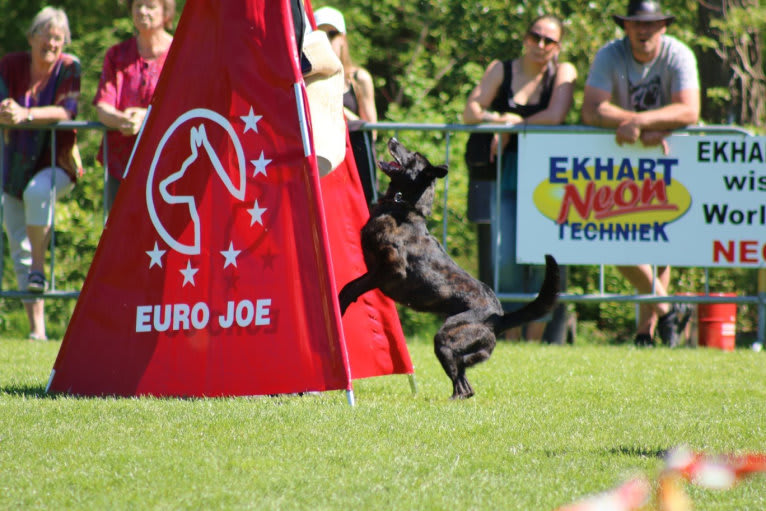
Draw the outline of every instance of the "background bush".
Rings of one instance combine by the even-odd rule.
[[[566,121],[578,124],[582,91],[590,59],[604,42],[623,35],[610,16],[625,11],[626,2],[610,0],[539,0],[508,5],[506,1],[425,0],[405,2],[390,0],[339,0],[331,2],[316,1],[313,8],[329,4],[345,12],[352,57],[371,72],[375,80],[377,105],[381,120],[414,123],[458,123],[469,92],[477,82],[491,59],[516,57],[521,48],[521,39],[530,21],[542,13],[553,13],[565,20],[567,30],[562,44],[562,58],[573,62],[579,71],[574,106]],[[703,88],[703,118],[706,123],[747,122],[757,128],[763,122],[756,104],[746,107],[743,115],[732,59],[726,64],[722,59],[728,39],[722,35],[727,29],[746,30],[759,52],[765,8],[751,5],[745,18],[724,1],[700,4],[693,0],[665,0],[662,7],[678,17],[668,32],[689,43],[698,55]],[[34,14],[46,3],[63,7],[69,15],[74,43],[66,50],[80,57],[84,73],[79,119],[96,120],[91,103],[98,83],[104,53],[108,47],[133,33],[126,6],[115,0],[69,0],[56,2],[0,0],[0,53],[28,50],[25,32]],[[87,173],[69,197],[56,206],[56,288],[80,289],[103,227],[103,169],[94,161],[101,135],[96,131],[81,131],[79,138]],[[461,155],[468,135],[460,132],[448,138],[442,133],[410,131],[400,136],[436,162],[449,161],[449,204],[443,209],[444,192],[441,188],[430,228],[440,236],[445,215],[447,222],[446,249],[460,264],[476,275],[476,246],[474,226],[465,218],[467,175]],[[631,338],[634,327],[633,304],[602,303],[573,305],[581,322],[592,323],[591,332],[602,332],[604,342]],[[751,295],[758,291],[754,270],[711,270],[710,289]],[[16,298],[0,301],[0,332],[25,332],[27,327],[21,304]],[[74,305],[73,300],[48,300],[46,304],[50,336],[62,337]],[[599,291],[598,267],[584,266],[570,269],[569,293],[594,293]],[[678,269],[673,271],[673,290],[680,292],[702,292],[704,269]],[[400,309],[406,332],[435,331],[436,318]],[[611,267],[606,267],[606,292],[631,293],[628,283]],[[757,308],[744,305],[739,308],[739,330],[753,330],[757,320]],[[3,289],[16,288],[8,256],[4,260]],[[381,156],[385,154],[384,140],[391,134],[382,133],[376,149]],[[177,0],[179,14],[185,0]]]

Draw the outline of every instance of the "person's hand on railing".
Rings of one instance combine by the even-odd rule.
[[[616,129],[616,141],[618,145],[629,144],[633,144],[638,141],[641,134],[641,127],[639,124],[637,116],[632,116],[621,122]]]
[[[4,98],[0,104],[0,124],[7,125],[15,125],[27,121],[29,116],[29,109],[21,106],[13,98]]]
[[[661,146],[664,155],[669,155],[669,146],[667,142],[666,137],[670,136],[671,132],[670,131],[652,130],[647,131],[642,131],[640,138],[643,145],[647,147],[654,146]]]
[[[120,129],[121,132],[126,135],[136,135],[139,131],[146,115],[147,109],[139,107],[128,107],[125,111],[125,122]]]
[[[635,143],[640,140],[645,147],[657,146],[661,146],[664,155],[669,154],[669,147],[666,139],[672,132],[664,130],[649,130],[643,129],[637,115],[622,121],[616,129],[616,140],[618,145]]]
[[[128,107],[123,112],[105,102],[101,102],[96,106],[99,121],[105,126],[120,131],[123,135],[130,136],[136,135],[140,129],[146,115],[147,109],[139,107]]]
[[[494,163],[497,153],[498,144],[499,145],[504,148],[508,142],[510,137],[510,133],[502,133],[495,136],[494,136],[490,146],[490,154],[489,161]],[[497,120],[491,122],[508,126],[524,123],[523,117],[513,113],[508,112],[506,113],[498,114]],[[500,144],[498,140],[498,135],[500,136]]]

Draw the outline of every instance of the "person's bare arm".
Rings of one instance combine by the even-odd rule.
[[[581,110],[581,116],[584,124],[594,126],[606,128],[614,128],[618,127],[620,123],[630,118],[632,112],[623,109],[611,103],[612,96],[611,92],[586,85],[585,88],[583,102]]]
[[[378,118],[374,97],[374,88],[371,75],[365,69],[359,69],[356,76],[358,87],[359,96],[358,100],[359,104],[359,117],[368,122],[377,122]]]
[[[699,90],[693,89],[680,91],[672,95],[672,103],[656,109],[639,112],[634,112],[623,109],[611,103],[611,93],[597,88],[586,86],[582,110],[582,119],[585,124],[602,127],[616,129],[616,139],[618,144],[627,143],[634,143],[640,140],[646,146],[662,145],[665,153],[669,150],[665,139],[672,130],[684,127],[698,122],[700,109]]]
[[[503,81],[504,74],[503,63],[498,60],[493,60],[487,68],[480,82],[473,90],[468,97],[462,117],[464,123],[469,124],[494,123],[497,124],[514,124],[522,121],[521,117],[515,114],[509,113],[501,113],[490,111],[489,108],[497,93]]]
[[[72,119],[69,111],[58,105],[38,106],[29,108],[19,105],[16,101],[11,98],[6,98],[0,104],[0,124],[10,125],[14,125],[22,123],[41,124],[47,124],[60,121],[67,121]]]
[[[374,96],[374,86],[372,78],[369,72],[364,69],[360,68],[356,74],[357,89],[358,95],[359,118],[367,122],[377,122],[378,118]],[[372,134],[374,140],[376,137],[377,133],[373,130]]]
[[[673,94],[672,99],[672,103],[663,107],[657,109],[644,111],[636,114],[638,124],[642,129],[651,130],[671,130],[698,123],[700,108],[699,91],[695,89],[693,90],[684,90]]]
[[[124,112],[105,102],[99,102],[96,106],[97,114],[99,121],[103,124],[108,127],[117,129],[125,135],[133,135],[137,134],[145,116],[146,109],[140,108],[127,108]]]

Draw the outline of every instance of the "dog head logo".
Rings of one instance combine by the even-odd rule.
[[[239,201],[243,201],[245,197],[246,169],[244,152],[240,140],[228,119],[213,111],[206,109],[193,109],[180,116],[166,131],[158,145],[148,175],[146,190],[146,199],[149,216],[156,231],[161,238],[171,249],[186,255],[198,255],[201,250],[200,220],[195,197],[191,192],[185,194],[171,191],[174,185],[180,183],[193,165],[205,157],[230,194]],[[187,122],[193,124],[189,132],[188,155],[177,170],[161,168],[163,151],[173,135]],[[179,239],[179,235],[167,226],[158,211],[160,205],[155,203],[157,194],[165,205],[176,205],[185,206],[192,225],[192,239]],[[233,169],[227,172],[209,138],[209,129],[222,129],[228,138],[235,155]],[[230,175],[235,173],[235,179]]]

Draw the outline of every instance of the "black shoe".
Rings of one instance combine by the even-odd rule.
[[[657,330],[662,340],[670,347],[678,347],[680,339],[680,334],[685,328],[692,314],[692,307],[688,304],[673,304],[670,311],[658,319]]]
[[[38,271],[31,271],[28,275],[27,290],[31,292],[38,293],[44,293],[47,289],[47,282],[43,273]]]
[[[651,336],[648,334],[640,333],[635,336],[634,343],[637,347],[654,347],[655,343]]]

